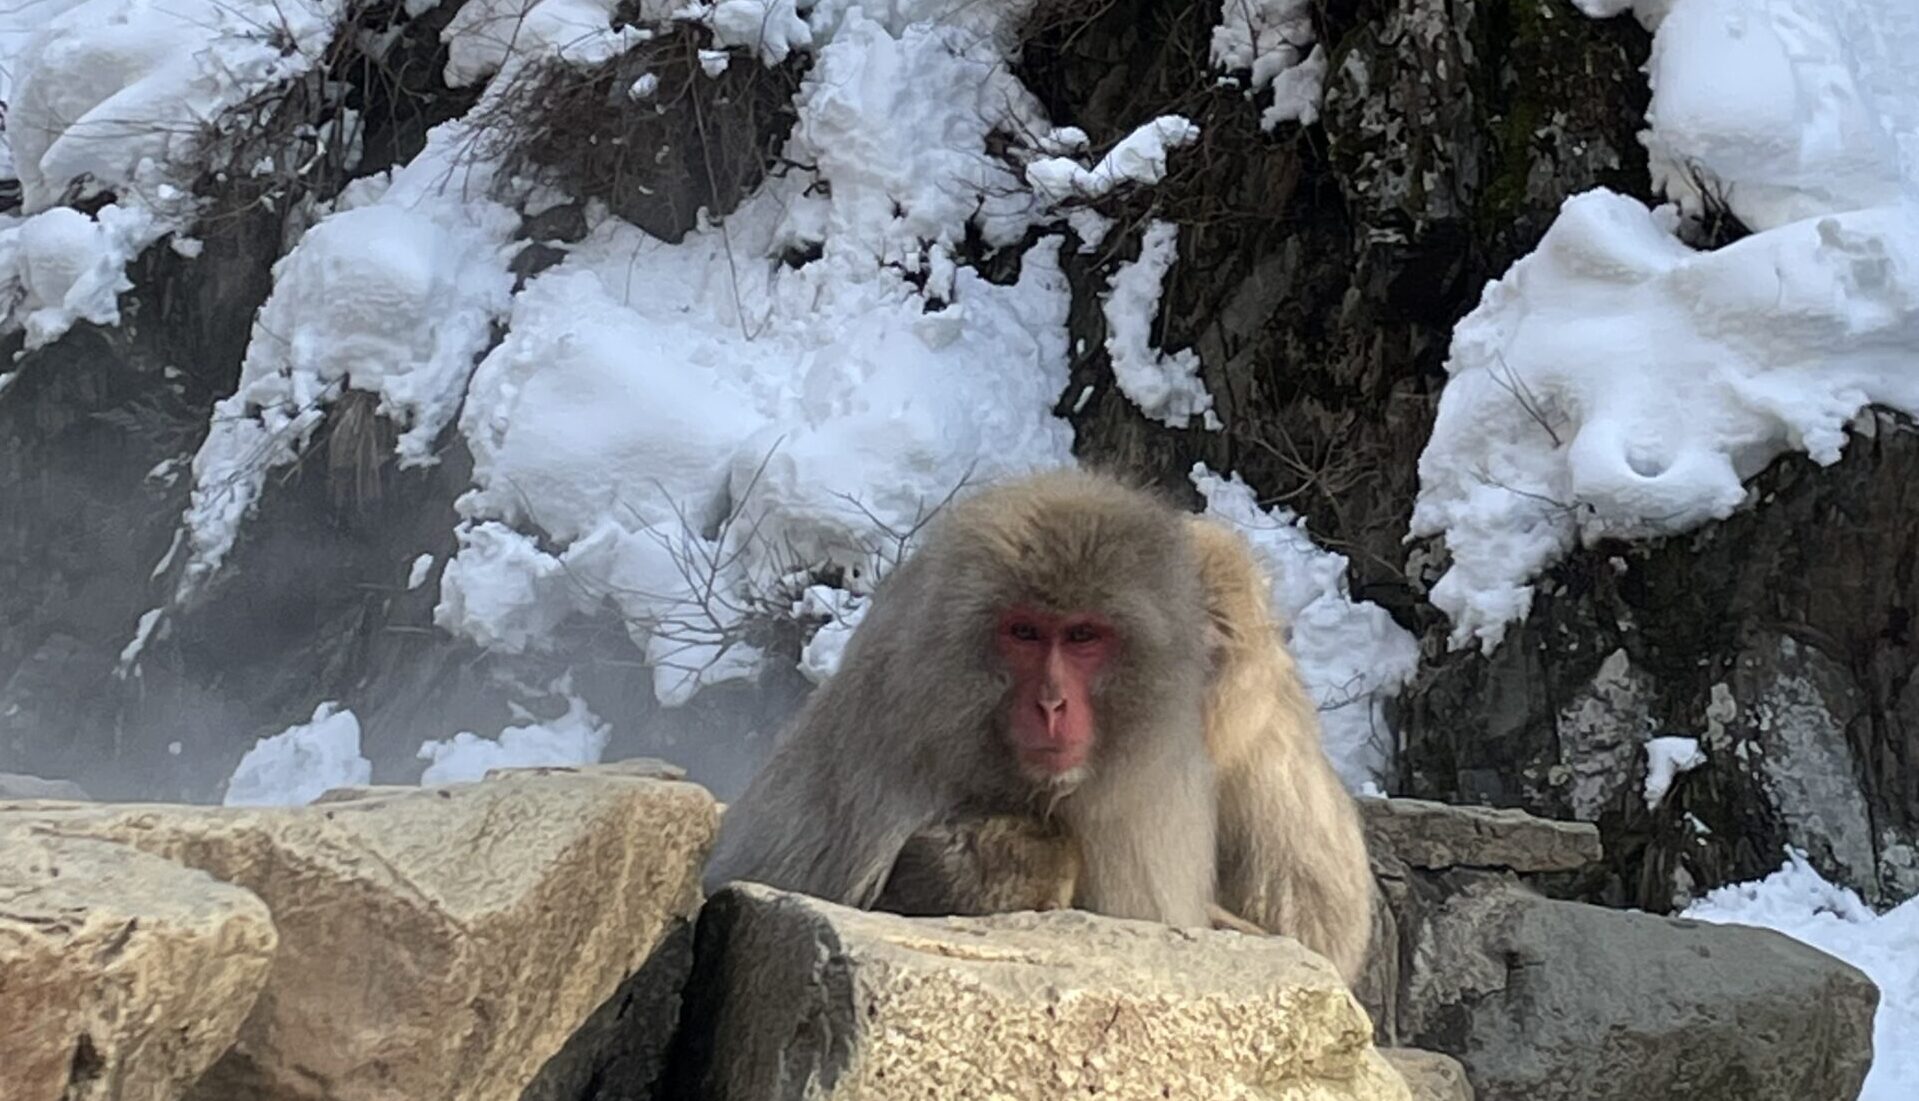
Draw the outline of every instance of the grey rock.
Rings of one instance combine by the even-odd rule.
[[[1455,1059],[1439,1053],[1409,1048],[1383,1048],[1381,1054],[1406,1082],[1415,1101],[1475,1101],[1474,1091],[1462,1065]]]
[[[49,779],[25,774],[0,772],[0,801],[23,800],[90,801],[90,796],[78,785],[69,780]]]
[[[1457,1056],[1482,1101],[1641,1101],[1682,1097],[1690,1101],[1836,1101],[1856,1096],[1871,1064],[1873,1019],[1879,993],[1861,971],[1769,929],[1695,922],[1558,901],[1490,883],[1456,894],[1435,909],[1413,943],[1399,1014],[1404,1042]]]
[[[1457,866],[1510,869],[1522,873],[1573,871],[1598,861],[1603,855],[1599,829],[1590,823],[1541,819],[1518,809],[1452,805],[1424,800],[1365,797],[1359,799],[1371,848],[1387,850],[1413,868],[1439,870]]]

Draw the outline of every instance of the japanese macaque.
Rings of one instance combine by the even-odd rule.
[[[983,915],[1028,910],[1051,910],[1071,907],[1077,885],[1081,860],[1078,842],[1059,822],[1028,814],[970,815],[959,811],[915,833],[902,848],[873,909],[910,916]]]
[[[1216,848],[1215,776],[1202,731],[1209,664],[1207,606],[1185,517],[1169,504],[1099,474],[1063,469],[988,488],[948,506],[928,529],[922,546],[881,583],[836,672],[809,700],[785,738],[726,815],[705,879],[709,891],[731,880],[750,880],[863,908],[875,905],[908,841],[960,808],[1056,823],[1078,843],[1074,905],[1094,912],[1197,928],[1211,922]]]
[[[1324,753],[1316,707],[1308,695],[1271,611],[1271,585],[1242,536],[1224,525],[1195,516],[1189,523],[1206,593],[1212,666],[1204,734],[1218,776],[1218,903],[1222,909],[1270,932],[1288,935],[1329,959],[1350,984],[1360,976],[1369,948],[1375,892],[1359,810]]]
[[[853,905],[909,914],[980,914],[1071,905],[1109,915],[1291,935],[1330,959],[1349,982],[1357,978],[1369,946],[1373,884],[1357,809],[1322,751],[1317,717],[1270,611],[1271,586],[1238,533],[1087,472],[1053,472],[990,489],[947,509],[921,550],[884,582],[835,675],[808,703],[794,729],[725,818],[706,884],[751,879]]]
[[[1018,911],[1062,909],[1073,905],[1080,863],[1078,841],[1057,824],[1029,815],[968,815],[961,811],[919,831],[903,846],[874,909],[910,916],[983,915]],[[1208,911],[1213,928],[1262,935],[1265,930],[1215,904]]]

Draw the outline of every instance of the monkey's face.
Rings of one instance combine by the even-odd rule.
[[[1056,613],[1018,605],[1001,613],[995,635],[995,650],[1011,679],[1006,732],[1020,773],[1031,781],[1052,788],[1072,787],[1086,773],[1097,738],[1093,685],[1118,646],[1118,634],[1110,619],[1091,613]]]

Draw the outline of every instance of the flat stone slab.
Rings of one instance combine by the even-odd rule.
[[[1539,818],[1518,809],[1462,806],[1416,799],[1363,797],[1358,799],[1371,847],[1390,851],[1411,867],[1434,870],[1460,866],[1510,869],[1522,873],[1573,871],[1599,861],[1603,853],[1598,827],[1590,823]]]

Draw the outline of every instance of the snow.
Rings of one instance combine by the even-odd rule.
[[[823,620],[803,648],[799,669],[814,685],[822,684],[837,672],[846,646],[867,611],[864,595],[823,585],[808,586],[793,608],[795,619],[818,619]]]
[[[409,591],[417,589],[426,582],[430,574],[431,568],[435,559],[432,553],[422,553],[416,557],[410,565],[406,587]]]
[[[1760,881],[1717,888],[1683,912],[1683,917],[1710,922],[1744,924],[1773,929],[1840,959],[1862,970],[1880,990],[1880,1002],[1874,1021],[1873,1062],[1858,1101],[1909,1101],[1919,1080],[1919,897],[1884,914],[1875,914],[1852,890],[1826,882],[1800,852],[1788,849],[1786,864]]]
[[[1758,6],[1745,0],[1663,0],[1635,11],[1657,31],[1647,73],[1653,92],[1646,139],[1654,184],[1695,212],[1705,191],[1720,191],[1745,224],[1762,231],[1818,215],[1892,205],[1908,187],[1919,135],[1919,70],[1911,60],[1919,46],[1919,14],[1907,0],[1775,0]]]
[[[31,0],[0,15],[0,100],[6,103],[7,156],[0,169],[21,183],[25,218],[8,218],[0,227],[0,300],[9,303],[4,328],[26,327],[28,349],[50,342],[81,321],[115,326],[126,266],[149,246],[192,223],[200,203],[187,189],[222,113],[310,71],[331,41],[344,9],[334,0]],[[58,204],[104,193],[118,197],[91,216]]]
[[[261,739],[242,758],[227,785],[224,802],[227,806],[256,805],[305,805],[333,788],[369,784],[372,764],[360,754],[361,727],[354,713],[332,701],[319,704],[309,722],[295,725],[278,734]]]
[[[1341,778],[1353,790],[1376,790],[1384,785],[1395,747],[1383,707],[1413,677],[1418,665],[1417,641],[1376,603],[1355,601],[1349,596],[1346,556],[1318,547],[1306,530],[1305,520],[1282,507],[1262,510],[1253,492],[1236,474],[1222,479],[1201,462],[1190,471],[1190,479],[1206,501],[1206,514],[1237,527],[1247,538],[1273,583],[1273,608],[1286,629],[1287,641],[1304,683],[1319,706],[1324,746]]]
[[[439,36],[448,49],[443,75],[449,88],[472,86],[501,71],[533,60],[554,59],[583,66],[603,62],[652,37],[651,30],[630,26],[615,30],[612,26],[618,0],[468,0],[459,7]]]
[[[1205,428],[1216,431],[1223,426],[1212,408],[1213,400],[1199,376],[1201,364],[1197,353],[1187,348],[1166,356],[1152,346],[1152,331],[1158,318],[1163,280],[1175,259],[1178,227],[1169,221],[1153,220],[1143,233],[1140,258],[1114,271],[1102,301],[1107,330],[1106,343],[1117,387],[1147,416],[1175,428],[1186,428],[1192,415],[1200,415]]]
[[[1706,764],[1708,759],[1697,739],[1677,736],[1661,736],[1649,739],[1644,745],[1647,762],[1647,773],[1643,790],[1644,803],[1649,811],[1657,810],[1678,775]]]
[[[1261,114],[1262,129],[1273,130],[1279,123],[1290,121],[1309,126],[1317,121],[1328,69],[1328,59],[1323,46],[1315,44],[1307,56],[1298,64],[1288,68],[1273,80],[1273,101]]]
[[[1315,42],[1311,0],[1230,0],[1222,5],[1220,22],[1214,29],[1210,43],[1210,58],[1216,69],[1250,73],[1249,97],[1271,87],[1274,101],[1261,113],[1261,128],[1271,130],[1284,120],[1310,124],[1316,120],[1328,63],[1323,48]]]
[[[475,457],[474,488],[460,499],[459,551],[443,573],[436,623],[492,649],[540,649],[569,616],[611,605],[654,666],[655,696],[672,707],[705,685],[755,674],[764,658],[739,638],[750,616],[788,613],[806,586],[793,575],[830,568],[869,580],[931,510],[966,482],[1070,461],[1070,428],[1051,411],[1067,382],[1065,321],[1069,297],[1054,235],[1024,247],[1017,281],[993,285],[953,256],[973,220],[991,244],[1017,247],[1038,212],[1016,173],[986,152],[992,131],[1045,132],[1036,102],[1005,70],[998,37],[952,23],[880,21],[855,8],[819,15],[818,57],[797,99],[798,118],[785,158],[814,168],[772,180],[728,217],[669,245],[606,217],[559,264],[530,281],[513,302],[507,335],[474,372],[459,426]],[[815,673],[831,660],[832,628],[808,652]],[[778,258],[811,250],[818,257],[793,268]]]
[[[1055,203],[1071,198],[1086,200],[1101,198],[1123,184],[1152,185],[1164,179],[1171,150],[1192,144],[1199,138],[1199,126],[1180,116],[1164,116],[1141,126],[1119,142],[1090,169],[1067,157],[1056,156],[1037,159],[1026,167],[1026,178],[1041,197]],[[1069,133],[1084,141],[1084,135],[1073,129]]]
[[[1747,500],[1743,482],[1785,452],[1802,451],[1824,465],[1838,460],[1849,421],[1871,402],[1919,414],[1919,68],[1919,14],[1901,0],[1784,0],[1756,6],[1711,0],[1676,0],[1637,9],[1656,30],[1647,139],[1657,180],[1679,203],[1656,209],[1602,189],[1570,197],[1540,246],[1485,290],[1478,307],[1456,327],[1438,417],[1420,464],[1421,490],[1412,524],[1415,535],[1443,534],[1452,560],[1431,597],[1453,620],[1452,645],[1492,649],[1531,606],[1532,580],[1580,542],[1673,534],[1728,515]],[[1713,252],[1697,251],[1680,240],[1680,215],[1701,205],[1700,182],[1757,233]],[[1596,15],[1625,10],[1621,3],[1587,3]]]
[[[497,738],[483,738],[463,730],[449,739],[423,742],[416,756],[429,762],[419,781],[424,785],[481,780],[489,770],[514,767],[589,765],[599,763],[609,737],[609,728],[570,690],[570,681],[562,680],[557,687],[567,699],[567,711],[556,719],[543,721],[516,707],[518,722],[501,730]]]
[[[481,185],[454,158],[465,131],[457,121],[435,129],[422,156],[392,176],[359,181],[273,268],[274,288],[256,317],[236,392],[216,404],[208,435],[193,460],[195,486],[183,521],[191,548],[178,595],[189,596],[221,565],[273,468],[293,462],[321,424],[329,406],[350,389],[377,395],[378,409],[402,429],[395,449],[402,467],[434,462],[434,443],[460,407],[473,361],[492,338],[491,326],[509,307],[513,279],[505,267],[518,216],[498,203],[463,195],[460,184]]]
[[[794,0],[722,0],[714,5],[695,4],[690,9],[712,30],[715,41],[724,46],[749,48],[757,52],[766,65],[778,65],[794,51],[810,47],[814,43],[809,23],[798,14]]]
[[[203,124],[257,92],[307,73],[331,40],[344,8],[329,0],[84,0],[52,14],[57,4],[35,6],[52,17],[32,37],[17,42],[8,107],[8,136],[27,211],[43,210],[59,201],[70,186],[79,183],[84,193],[148,189],[165,178],[166,168],[187,164],[199,150]]]

